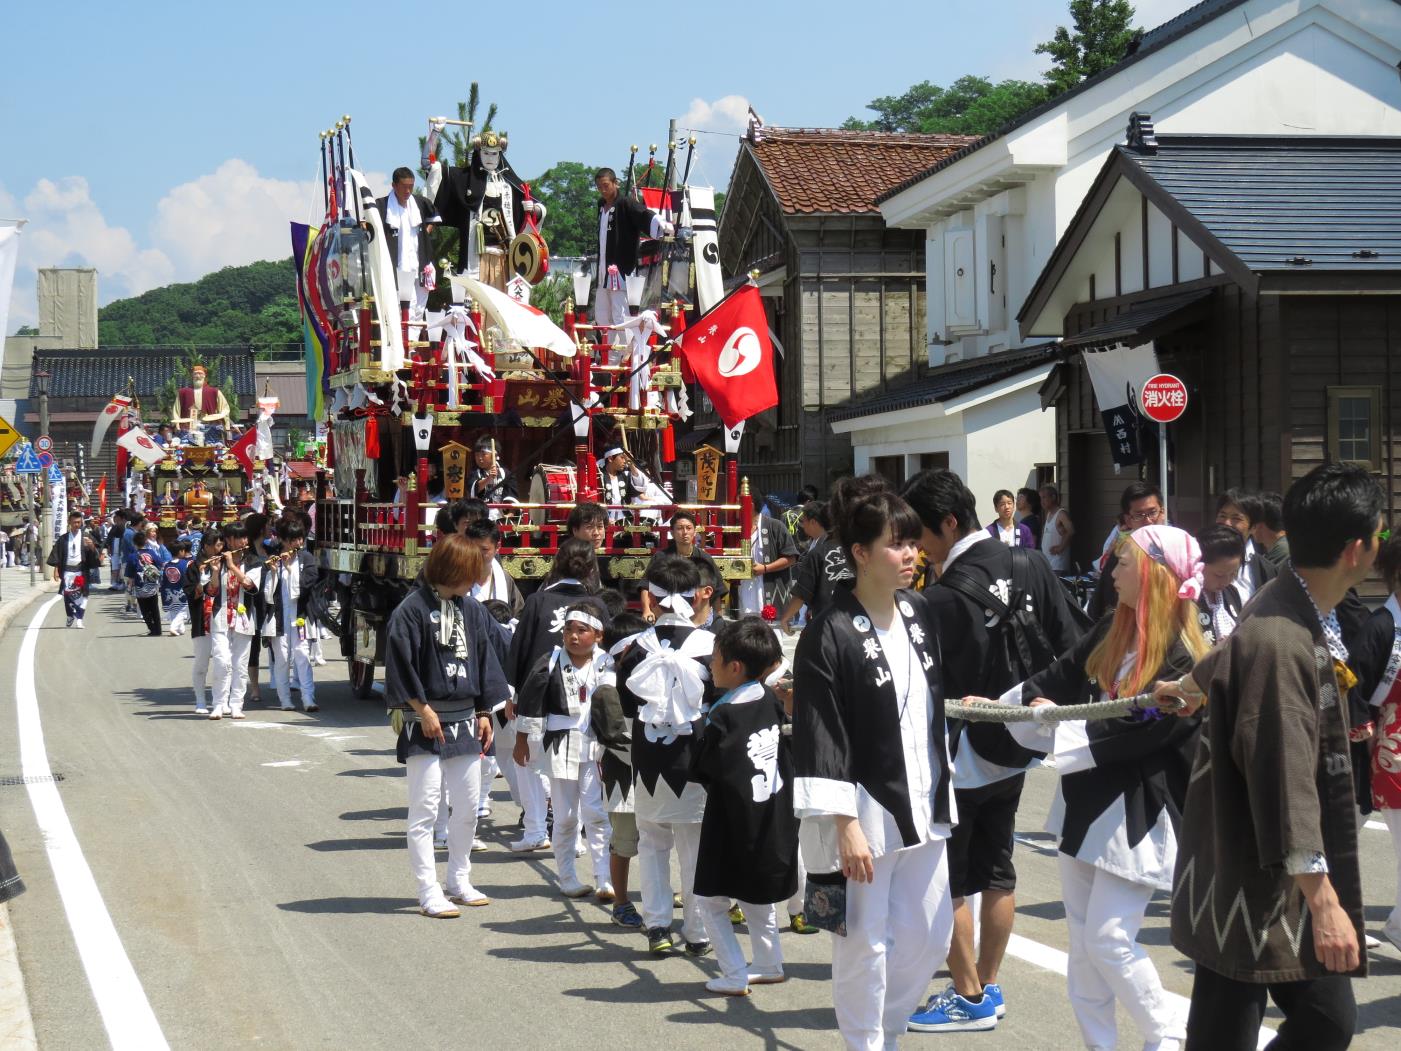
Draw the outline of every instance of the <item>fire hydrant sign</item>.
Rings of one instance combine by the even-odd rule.
[[[1140,396],[1140,401],[1144,414],[1150,419],[1164,424],[1173,422],[1182,416],[1186,409],[1188,400],[1187,388],[1181,379],[1171,374],[1158,374],[1149,379],[1143,386]]]

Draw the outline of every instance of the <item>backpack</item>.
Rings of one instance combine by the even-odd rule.
[[[997,622],[988,628],[989,643],[981,677],[986,693],[994,697],[1051,665],[1060,655],[1047,637],[1035,612],[1028,610],[1027,600],[1032,579],[1031,554],[1021,547],[1010,547],[1012,571],[1009,599],[1006,603],[956,564],[939,579],[939,585],[949,587],[995,617]],[[1032,759],[1040,758],[1042,754],[1022,747],[1002,725],[993,723],[966,723],[961,720],[949,720],[955,743],[961,728],[981,757],[1008,768],[1025,768]]]

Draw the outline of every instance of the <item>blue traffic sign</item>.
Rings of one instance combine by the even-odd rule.
[[[51,483],[64,481],[64,476],[57,464],[52,464],[49,469],[47,479]]]
[[[15,470],[16,474],[42,474],[42,468],[37,455],[32,445],[24,445],[16,461]]]

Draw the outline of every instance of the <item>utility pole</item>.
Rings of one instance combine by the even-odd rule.
[[[39,521],[39,547],[38,558],[46,558],[50,548],[49,497],[49,483],[46,471],[36,476],[40,486],[41,510]],[[41,368],[35,375],[38,386],[40,435],[49,435],[48,384],[51,374]],[[37,559],[31,557],[31,569]],[[35,582],[31,571],[31,585]]]
[[[677,121],[674,117],[669,120],[669,125],[667,141],[668,145],[677,143]],[[665,187],[668,190],[674,189],[673,186],[669,185]],[[675,178],[675,173],[673,170],[670,177]]]

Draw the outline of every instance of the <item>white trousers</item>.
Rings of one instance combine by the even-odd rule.
[[[604,280],[600,279],[600,285],[596,290],[594,305],[594,324],[599,325],[618,325],[627,320],[630,315],[626,289],[610,290],[602,286]],[[597,337],[599,342],[607,341],[612,344],[607,364],[614,365],[622,363],[627,352],[625,348],[628,336],[627,332],[617,331],[604,336],[600,333]]]
[[[1401,810],[1388,809],[1379,811],[1391,833],[1397,862],[1396,903],[1383,929],[1397,939],[1401,939]]]
[[[206,684],[211,658],[211,636],[207,633],[192,639],[194,661],[192,677],[192,684],[197,709],[206,707]]]
[[[740,942],[729,919],[730,899],[718,897],[703,897],[698,899],[706,927],[711,936],[717,960],[725,978],[737,981],[746,978],[750,971]],[[756,904],[740,901],[739,905],[744,911],[750,934],[753,970],[770,973],[782,971],[783,961],[777,925],[777,913],[775,904]]]
[[[547,819],[549,803],[549,780],[542,768],[542,757],[538,742],[531,742],[528,765],[518,766],[511,761],[520,804],[524,813],[524,826],[523,837],[527,840],[544,840],[549,834]],[[512,736],[511,747],[515,746],[515,730],[513,722],[508,725]]]
[[[805,896],[805,888],[807,872],[803,859],[801,849],[797,853],[797,890],[787,903],[787,911],[790,918],[795,915],[803,912]]]
[[[247,664],[252,637],[229,631],[209,635],[210,642],[211,660],[214,670],[214,680],[210,707],[219,710],[225,715],[242,713],[248,682]]]
[[[170,630],[172,634],[182,634],[188,629],[190,621],[190,612],[188,603],[177,608],[170,618]]]
[[[591,862],[596,887],[610,880],[608,846],[611,830],[603,801],[597,764],[585,761],[580,764],[578,780],[550,777],[550,796],[554,811],[554,824],[552,842],[558,880],[563,884],[577,882],[576,852],[581,822],[584,830],[587,852]]]
[[[441,790],[433,831],[435,839],[447,836],[451,807],[448,788],[444,786]]]
[[[868,883],[847,882],[847,936],[833,936],[832,979],[836,1019],[846,1047],[855,1051],[879,1051],[896,1046],[896,1038],[906,1031],[908,1019],[927,990],[929,976],[938,970],[946,958],[952,934],[953,913],[948,888],[946,841],[937,840],[888,853],[874,859],[874,879]]]
[[[639,843],[638,856],[644,929],[670,928],[672,917],[672,891],[670,857],[674,846],[680,871],[683,902],[683,936],[689,943],[706,941],[706,924],[693,890],[701,827],[701,822],[661,824],[645,820],[639,815],[637,821]]]
[[[265,639],[273,654],[273,681],[277,691],[280,706],[284,708],[291,707],[291,678],[294,674],[300,690],[303,707],[315,704],[313,673],[307,642],[296,634],[297,629],[293,628],[291,635],[280,635]]]
[[[490,795],[492,783],[500,769],[498,762],[495,755],[483,755],[480,774],[481,780],[480,800],[479,811],[483,805],[489,808],[491,804]]]
[[[1168,1002],[1155,966],[1136,940],[1154,889],[1129,881],[1062,853],[1058,857],[1069,936],[1067,983],[1069,998],[1087,1048],[1114,1048],[1117,1042],[1116,1001],[1123,1006],[1140,1031],[1145,1043],[1151,1044],[1170,1036],[1185,1038],[1184,1022]]]
[[[407,839],[411,868],[417,884],[420,904],[425,906],[444,891],[437,879],[433,840],[433,829],[439,810],[441,792],[448,791],[454,802],[447,826],[449,846],[446,891],[450,896],[470,888],[470,852],[476,829],[476,806],[480,782],[479,767],[480,755],[461,756],[445,760],[433,755],[410,755],[407,761],[409,799]]]
[[[508,720],[504,726],[494,726],[495,734],[493,747],[498,758],[497,765],[507,784],[510,796],[517,805],[523,806],[517,784],[517,777],[520,770],[512,758],[516,736],[513,720]],[[490,787],[484,777],[482,789],[484,799]]]

